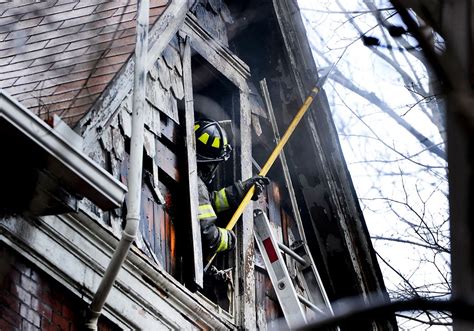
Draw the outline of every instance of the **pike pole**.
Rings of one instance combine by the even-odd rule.
[[[327,77],[327,75],[318,81],[318,86],[314,87],[309,95],[289,125],[286,131],[277,145],[274,149],[259,173],[260,176],[266,176],[272,166],[301,120],[320,91],[321,91],[322,85]],[[255,191],[255,185],[253,185],[246,194],[227,225],[225,229],[232,230],[235,225],[250,201]],[[217,254],[215,253],[210,259],[204,269],[205,273],[207,271]]]

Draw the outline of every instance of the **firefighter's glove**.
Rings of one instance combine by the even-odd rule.
[[[232,280],[231,276],[232,270],[232,268],[222,270],[218,270],[213,264],[207,271],[206,274],[211,277],[218,281],[231,282]]]
[[[233,250],[235,246],[236,242],[236,237],[233,231],[221,228],[218,228],[220,235],[219,245],[218,246],[216,250],[216,253]]]
[[[258,200],[258,196],[263,192],[264,187],[270,183],[270,182],[269,178],[263,176],[257,175],[254,176],[242,182],[243,194],[247,193],[250,188],[254,185],[255,185],[255,190],[251,200],[255,201]]]

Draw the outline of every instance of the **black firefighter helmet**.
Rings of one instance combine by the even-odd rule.
[[[197,162],[204,163],[226,161],[230,156],[232,148],[228,142],[227,135],[218,122],[208,119],[204,119],[195,122],[194,128],[196,139],[196,144]]]

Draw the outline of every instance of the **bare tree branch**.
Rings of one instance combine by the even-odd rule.
[[[380,263],[392,298],[448,298],[451,292],[449,220],[445,144],[445,124],[442,118],[443,104],[443,94],[430,62],[412,36],[401,26],[399,17],[394,18],[392,10],[379,11],[371,0],[363,0],[369,10],[365,13],[344,10],[347,3],[338,0],[328,3],[318,12],[311,12],[311,15],[323,14],[325,24],[333,22],[337,29],[328,28],[326,34],[322,25],[315,25],[309,30],[311,48],[318,63],[327,64],[332,63],[331,56],[351,48],[344,59],[343,66],[338,66],[331,77],[333,81],[332,88],[327,90],[328,96],[332,103],[338,131],[348,155],[348,166],[360,183],[356,184],[362,209],[365,215],[370,215],[369,226]],[[449,326],[452,322],[449,314],[429,311],[419,311],[400,316],[399,324],[410,329],[417,323],[426,328],[433,326]],[[376,41],[381,40],[380,46],[360,49],[357,41],[372,37]],[[374,71],[373,81],[369,72],[360,70],[371,65]],[[381,89],[395,84],[394,95]],[[394,28],[399,28],[400,37],[396,37]],[[433,125],[442,137],[437,138]]]
[[[346,11],[335,11],[321,10],[310,8],[304,7],[299,8],[303,11],[320,13],[331,14],[341,14],[345,15],[350,14],[372,14],[375,12],[373,11],[381,12],[386,11],[390,11],[394,10],[394,7],[378,8],[374,10],[366,10]]]
[[[388,115],[398,124],[410,133],[414,137],[431,152],[446,161],[447,160],[446,153],[436,146],[439,145],[433,142],[413,127],[405,120],[396,113],[382,100],[373,93],[362,89],[357,86],[340,71],[336,67],[335,72],[330,78],[344,87],[352,91],[376,106],[381,110]],[[316,52],[319,51],[312,49]]]
[[[422,247],[427,249],[436,250],[440,252],[450,253],[450,251],[446,249],[438,247],[435,245],[428,245],[421,243],[419,243],[412,241],[399,238],[394,238],[379,236],[371,236],[372,239],[378,240],[382,240],[396,242]]]
[[[413,317],[409,315],[401,313],[396,313],[398,314],[394,314],[398,317],[401,317],[407,319],[418,322],[422,324],[428,324],[431,326],[436,326],[434,325],[443,326],[451,326],[452,324],[452,322],[444,322],[446,321],[439,322],[435,320],[428,321],[418,318]]]
[[[372,127],[365,122],[344,100],[344,99],[340,97],[341,101],[351,113],[359,119],[367,128],[374,136],[378,141],[385,145],[389,149],[403,157],[404,159],[417,164],[418,165],[422,166],[431,167],[431,166],[424,165],[416,161],[411,157],[405,155],[399,152],[399,151],[388,144],[384,142],[384,140],[378,136],[376,132],[372,129]],[[428,151],[433,152],[433,149],[436,149],[443,153],[445,153],[439,149],[439,148],[434,145],[432,146],[428,146],[424,144],[427,148]],[[332,78],[337,81],[340,78]],[[339,95],[337,91],[335,92]],[[347,86],[342,85],[345,87]],[[337,71],[337,69],[334,70]],[[398,115],[397,116],[400,118]]]

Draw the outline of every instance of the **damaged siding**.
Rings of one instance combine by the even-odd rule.
[[[226,26],[226,23],[233,23],[234,21],[232,17],[229,9],[225,3],[221,0],[199,0],[195,5],[192,11],[196,16],[202,26],[206,28],[209,33],[223,44],[223,45],[228,46],[228,38]]]
[[[147,91],[146,95],[144,143],[144,169],[142,193],[140,233],[137,243],[142,251],[171,274],[175,274],[176,258],[176,231],[177,205],[180,179],[179,156],[182,145],[182,140],[179,133],[182,129],[179,125],[178,104],[184,96],[182,61],[178,49],[178,38],[176,35],[150,68],[147,74]],[[92,156],[96,161],[101,163],[120,181],[127,185],[129,162],[129,146],[131,136],[132,89],[120,104],[119,109],[111,119],[106,127],[102,128],[99,137],[99,143],[94,146],[88,146]],[[120,235],[123,219],[125,214],[124,210],[116,211],[102,215],[105,224],[111,227],[116,235]]]
[[[143,253],[183,283],[182,271],[190,268],[184,265],[190,260],[189,251],[183,251],[183,245],[187,245],[190,239],[184,233],[191,227],[187,202],[190,188],[186,185],[189,175],[186,171],[186,155],[183,135],[185,131],[183,114],[178,113],[183,110],[185,92],[183,78],[184,70],[180,51],[185,42],[175,35],[157,58],[149,58],[148,70],[146,78],[146,106],[144,144],[144,176],[143,181],[140,232],[137,244]],[[87,151],[90,155],[124,183],[127,184],[129,154],[129,143],[131,135],[131,103],[133,92],[131,86],[124,82],[130,75],[126,67],[114,83],[115,87],[109,88],[110,95],[105,93],[92,110],[80,124],[79,129],[85,137]],[[118,238],[123,226],[123,219],[126,212],[126,205],[123,209],[99,215],[102,223],[110,227]],[[230,64],[225,65],[232,68],[233,78],[239,81],[239,87],[245,88],[244,81]],[[213,59],[221,63],[227,60],[216,57],[216,52]],[[233,58],[238,66],[242,65],[237,58]],[[121,99],[111,100],[121,95]],[[236,119],[240,115],[237,108]],[[227,56],[231,53],[225,50]],[[198,43],[203,43],[199,38]]]

